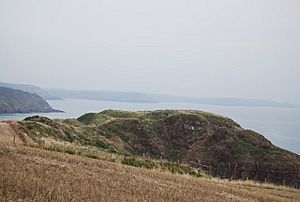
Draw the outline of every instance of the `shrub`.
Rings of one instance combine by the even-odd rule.
[[[103,142],[99,140],[98,140],[94,143],[94,147],[95,146],[99,148],[108,149],[109,147],[109,145],[108,145]]]
[[[137,167],[151,169],[157,168],[158,166],[153,162],[149,160],[139,160],[133,157],[129,158],[125,157],[121,162],[123,164],[132,166]]]
[[[178,164],[167,162],[161,162],[160,164],[160,168],[161,166],[162,170],[165,170],[170,171],[172,173],[183,174],[187,174],[196,177],[202,177],[202,176],[199,172],[192,168],[188,166]]]

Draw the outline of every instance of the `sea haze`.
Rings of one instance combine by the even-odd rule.
[[[48,101],[53,108],[59,109],[65,111],[65,113],[57,113],[37,114],[39,115],[46,116],[50,118],[76,118],[85,113],[92,112],[99,112],[108,109],[114,109],[134,111],[172,109],[188,109],[206,111],[215,113],[230,117],[244,128],[250,129],[258,132],[262,134],[274,144],[283,148],[300,154],[300,139],[299,135],[300,127],[300,112],[299,108],[286,108],[264,107],[242,107],[222,106],[204,105],[188,103],[137,103],[121,102],[99,101],[75,99],[69,99],[65,100],[56,100]],[[0,114],[0,120],[9,120],[13,119],[20,120],[28,116],[36,115],[34,114]]]

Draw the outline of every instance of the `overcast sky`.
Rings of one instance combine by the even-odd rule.
[[[132,91],[195,96],[259,98],[295,102],[300,102],[300,0],[235,0],[206,1],[198,0],[82,0],[25,0],[0,0],[0,81],[33,84],[43,87],[57,88]]]

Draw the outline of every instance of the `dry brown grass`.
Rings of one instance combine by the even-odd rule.
[[[252,182],[231,182],[214,179],[196,178],[189,176],[172,174],[155,170],[149,170],[122,165],[105,161],[86,158],[78,156],[32,148],[19,145],[17,147],[0,144],[0,201],[295,201],[300,200],[300,191],[278,186],[256,184]]]

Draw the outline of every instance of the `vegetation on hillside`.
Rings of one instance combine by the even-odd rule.
[[[96,159],[86,158],[76,155],[70,155],[65,153],[49,151],[20,145],[14,146],[0,143],[0,201],[190,201],[281,201],[299,201],[300,195],[299,190],[267,184],[259,184],[248,181],[231,181],[203,178],[197,178],[187,175],[180,175],[162,171],[154,168],[150,170],[143,167],[138,168]],[[132,163],[131,158],[128,160]]]
[[[106,110],[102,112],[85,114],[77,119],[53,120],[43,117],[30,117],[18,123],[21,134],[25,134],[31,140],[31,144],[44,145],[53,145],[53,140],[57,142],[66,142],[76,145],[88,147],[116,154],[138,157],[142,156],[154,160],[160,159],[202,169],[210,175],[230,179],[250,179],[294,186],[299,186],[300,157],[296,154],[286,151],[275,146],[261,135],[253,131],[242,129],[239,124],[228,118],[206,112],[186,110],[167,110],[132,112],[113,110]],[[132,164],[139,166],[138,161]]]

